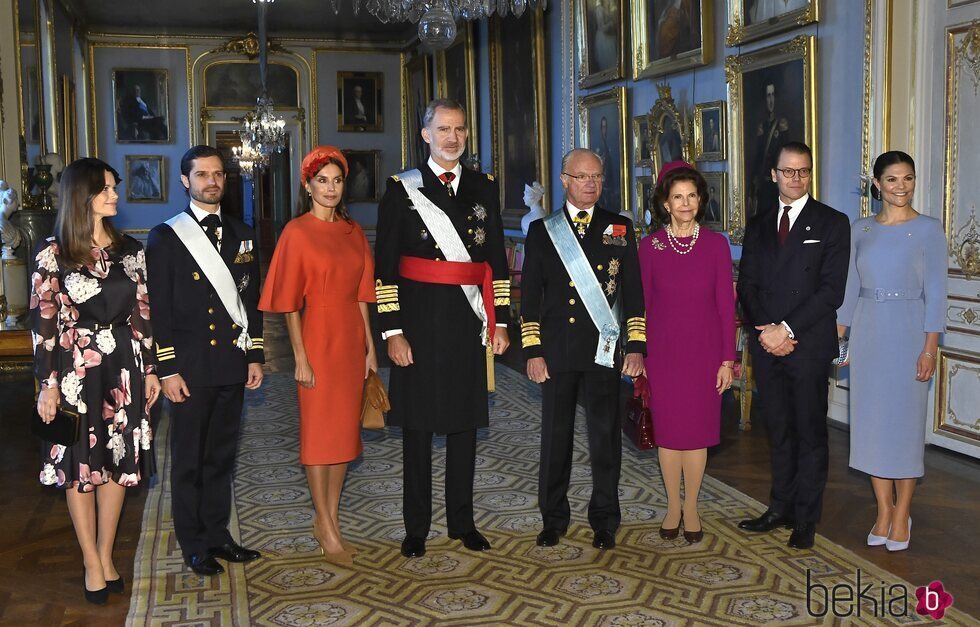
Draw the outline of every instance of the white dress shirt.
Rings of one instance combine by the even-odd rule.
[[[790,208],[788,215],[791,232],[796,221],[809,199],[808,193],[789,204]],[[779,202],[779,210],[777,213],[777,222],[776,227],[778,233],[779,223],[781,220],[784,207],[787,206],[780,197]],[[789,335],[790,339],[795,339],[795,333],[784,319],[779,324],[785,328]]]
[[[589,216],[590,222],[593,215],[594,209],[594,205],[586,209],[582,209],[577,207],[570,202],[566,200],[566,209],[568,213],[571,218],[575,218],[579,212],[583,210],[587,212]]]

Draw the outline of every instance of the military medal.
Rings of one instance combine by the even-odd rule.
[[[473,208],[473,214],[478,220],[482,221],[486,220],[487,216],[487,211],[485,207],[481,204],[476,204]]]
[[[611,259],[608,263],[608,273],[610,277],[614,277],[618,274],[620,267],[620,261],[617,259]]]
[[[248,273],[245,273],[242,277],[237,286],[240,293],[244,292],[248,285],[250,281],[250,277]]]
[[[473,240],[476,245],[482,246],[486,241],[486,235],[485,230],[481,227],[479,227],[474,230]]]
[[[610,296],[616,291],[616,281],[614,278],[610,278],[608,282],[606,283],[605,288],[605,293]]]

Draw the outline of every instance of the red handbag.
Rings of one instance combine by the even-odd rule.
[[[634,396],[627,401],[627,407],[626,416],[622,427],[624,432],[638,449],[647,450],[655,447],[652,415],[649,408],[649,389],[646,377],[642,375],[634,379]]]

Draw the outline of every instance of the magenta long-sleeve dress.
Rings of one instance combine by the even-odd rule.
[[[646,310],[647,345],[646,370],[651,392],[650,401],[657,446],[679,450],[706,448],[720,443],[721,399],[715,387],[718,370],[723,361],[735,360],[735,300],[730,249],[726,237],[702,227],[698,239],[690,253],[682,255],[670,247],[665,230],[661,229],[643,239],[638,247]],[[692,238],[678,238],[683,245],[689,243]]]

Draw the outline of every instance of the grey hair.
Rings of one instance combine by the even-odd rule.
[[[427,106],[423,118],[423,127],[428,128],[431,124],[437,109],[441,108],[449,110],[454,110],[462,112],[465,121],[466,114],[465,109],[460,103],[455,100],[446,98],[438,98],[430,101]]]
[[[575,148],[566,153],[563,157],[561,163],[561,173],[566,171],[567,162],[572,158],[579,155],[587,154],[596,158],[600,164],[604,166],[604,160],[598,153],[586,148]]]

